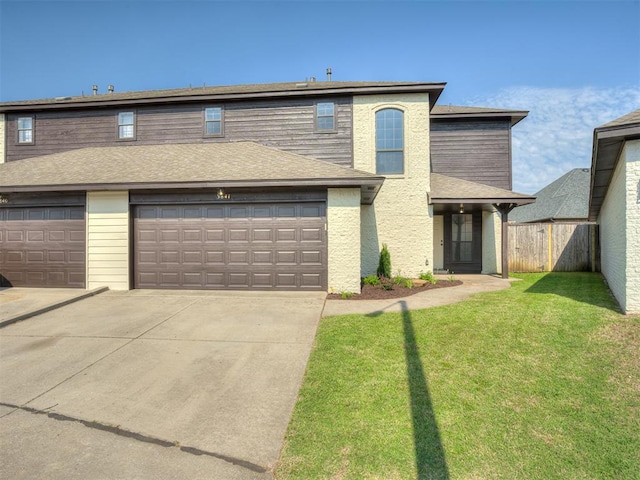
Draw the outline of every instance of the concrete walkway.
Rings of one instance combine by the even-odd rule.
[[[464,300],[473,294],[500,290],[509,288],[512,279],[508,280],[494,275],[454,275],[455,279],[460,280],[464,283],[459,286],[424,291],[407,297],[397,298],[386,300],[327,300],[323,312],[323,317],[335,315],[356,314],[370,314],[376,312],[397,312],[402,310],[401,300],[409,310],[416,310],[456,303]],[[439,279],[448,279],[448,276],[435,276]]]

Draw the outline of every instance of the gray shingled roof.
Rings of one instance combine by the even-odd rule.
[[[536,193],[536,203],[522,206],[513,209],[508,220],[525,223],[551,221],[587,220],[588,215],[590,175],[590,170],[586,168],[576,168],[568,172]]]
[[[597,128],[601,129],[613,127],[619,127],[631,125],[635,124],[640,123],[640,109],[638,109],[622,116]]]
[[[533,202],[535,197],[499,188],[460,179],[440,174],[431,173],[431,182],[430,203],[511,203],[524,204]]]
[[[384,179],[368,173],[249,142],[230,143],[177,144],[163,145],[100,147],[86,148],[0,164],[0,192],[73,189],[88,190],[111,188],[143,188],[245,186],[268,186],[317,185],[356,186],[369,185],[379,188]]]
[[[266,98],[273,97],[342,94],[369,94],[389,92],[429,92],[433,95],[432,104],[436,101],[446,84],[442,82],[341,82],[337,81],[321,82],[290,82],[223,86],[205,86],[174,89],[103,93],[96,95],[88,94],[81,96],[60,97],[19,101],[0,102],[0,111],[18,110],[33,107],[51,108],[105,104],[121,104],[220,99]]]

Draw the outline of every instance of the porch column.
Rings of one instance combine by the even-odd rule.
[[[493,204],[500,214],[501,218],[501,222],[502,256],[502,278],[507,279],[509,275],[508,268],[508,213],[518,205],[511,203],[507,203],[505,204]]]

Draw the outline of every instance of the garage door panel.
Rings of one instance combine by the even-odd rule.
[[[206,272],[205,279],[206,279],[205,286],[207,288],[223,288],[226,286],[225,279],[225,275],[220,272],[215,273],[211,272]]]
[[[26,232],[21,230],[19,231],[18,231],[11,230],[7,231],[7,242],[24,242],[26,237]]]
[[[205,260],[206,265],[225,265],[225,256],[223,251],[206,251],[205,254],[206,262]]]
[[[276,242],[297,242],[296,233],[296,228],[277,228],[276,231]]]
[[[241,229],[233,228],[228,231],[229,235],[229,239],[228,239],[230,243],[235,242],[249,242],[249,230],[245,228]]]
[[[325,205],[319,204],[279,204],[140,206],[134,209],[134,242],[135,256],[134,287],[139,288],[174,288],[297,289],[302,288],[322,290],[326,285]],[[176,218],[167,218],[175,214]]]
[[[206,229],[206,241],[209,242],[225,242],[225,238],[224,231],[223,229]]]
[[[230,272],[228,278],[228,285],[233,288],[234,287],[243,287],[247,288],[250,286],[249,279],[249,272]]]

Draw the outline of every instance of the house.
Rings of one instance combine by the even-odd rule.
[[[594,129],[589,208],[589,220],[599,223],[601,256],[601,270],[611,290],[625,313],[640,313],[640,109],[635,111]]]
[[[590,168],[575,168],[565,174],[534,194],[536,202],[515,208],[508,217],[511,222],[527,223],[566,222],[586,222],[588,218],[590,175]]]
[[[506,273],[502,225],[512,207],[534,201],[533,197],[511,192],[511,130],[528,112],[435,105],[445,86],[442,82],[299,82],[115,93],[98,94],[96,86],[93,95],[0,103],[0,190],[0,275],[5,285],[131,288],[287,289],[359,292],[361,277],[375,273],[381,244],[388,244],[394,270],[411,277],[432,269],[448,269],[458,273]]]

